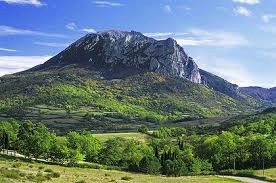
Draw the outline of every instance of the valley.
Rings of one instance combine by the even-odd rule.
[[[273,101],[268,98],[258,97],[247,90],[199,68],[195,62],[174,39],[156,40],[134,31],[129,32],[114,30],[89,34],[79,39],[64,50],[44,63],[27,70],[9,75],[1,76],[0,81],[0,140],[2,153],[0,163],[0,180],[4,182],[73,182],[77,183],[96,182],[180,182],[184,181],[197,182],[239,182],[222,176],[242,176],[275,182],[274,174],[276,163],[275,143],[276,115]],[[260,176],[261,168],[269,168],[267,176]],[[20,159],[6,154],[10,151],[21,156]]]

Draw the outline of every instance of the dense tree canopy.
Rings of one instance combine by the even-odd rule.
[[[201,174],[205,174],[214,171],[218,172],[222,170],[231,169],[238,169],[259,168],[275,166],[276,159],[275,130],[275,121],[271,120],[264,121],[262,120],[247,124],[241,123],[237,124],[226,131],[214,134],[210,134],[200,135],[188,133],[186,129],[182,128],[163,128],[156,130],[151,134],[147,129],[142,131],[152,136],[146,142],[123,138],[111,138],[104,142],[99,141],[94,135],[87,131],[79,132],[71,132],[64,136],[58,136],[54,133],[49,131],[43,124],[26,121],[20,124],[13,120],[0,122],[0,139],[2,150],[14,150],[23,155],[29,158],[43,159],[64,164],[74,165],[80,161],[84,161],[125,168],[131,171],[138,171],[151,174],[163,174],[169,176],[175,176]]]

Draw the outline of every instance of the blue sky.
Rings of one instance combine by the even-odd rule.
[[[58,53],[75,40],[88,33],[110,29],[133,30],[141,32],[156,39],[164,39],[171,37],[177,40],[180,45],[184,47],[187,53],[194,58],[200,68],[204,69],[242,86],[256,85],[266,87],[276,87],[276,0],[270,0],[116,0],[112,1],[92,0],[0,0],[0,75],[11,73],[23,70],[43,62],[52,56]]]

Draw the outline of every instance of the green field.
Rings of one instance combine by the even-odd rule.
[[[65,167],[54,165],[48,165],[40,163],[30,162],[24,162],[20,160],[12,160],[1,157],[0,160],[0,183],[26,182],[42,182],[43,177],[47,177],[46,176],[50,170],[61,176],[54,178],[52,176],[51,180],[47,180],[43,181],[45,183],[49,182],[58,183],[78,183],[87,183],[124,182],[146,182],[157,183],[161,182],[172,183],[184,182],[203,183],[234,183],[239,181],[221,178],[214,176],[196,176],[178,177],[174,178],[172,177],[158,176],[138,174],[112,170],[95,169],[77,168],[73,168]]]
[[[136,140],[144,142],[145,141],[149,138],[149,136],[145,134],[140,133],[136,133],[134,132],[132,133],[107,133],[93,134],[93,136],[103,142],[107,140],[112,138],[119,137],[123,138]]]
[[[263,174],[263,170],[259,170],[255,171],[254,175],[261,177],[264,177],[268,179],[266,180],[271,180],[275,182],[276,182],[276,168],[269,168],[271,169],[266,169],[264,172],[264,176]]]

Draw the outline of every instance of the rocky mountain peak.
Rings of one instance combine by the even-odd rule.
[[[144,72],[156,72],[176,77],[184,78],[196,83],[201,83],[201,76],[197,65],[192,58],[187,55],[182,47],[178,45],[174,39],[170,38],[163,40],[157,40],[145,36],[141,33],[133,31],[129,32],[125,31],[111,30],[100,32],[86,35],[71,45],[63,51],[45,63],[30,70],[44,70],[63,67],[67,65],[73,64],[84,67],[88,67],[95,70],[100,71],[108,78],[112,78],[121,77],[132,74]]]

